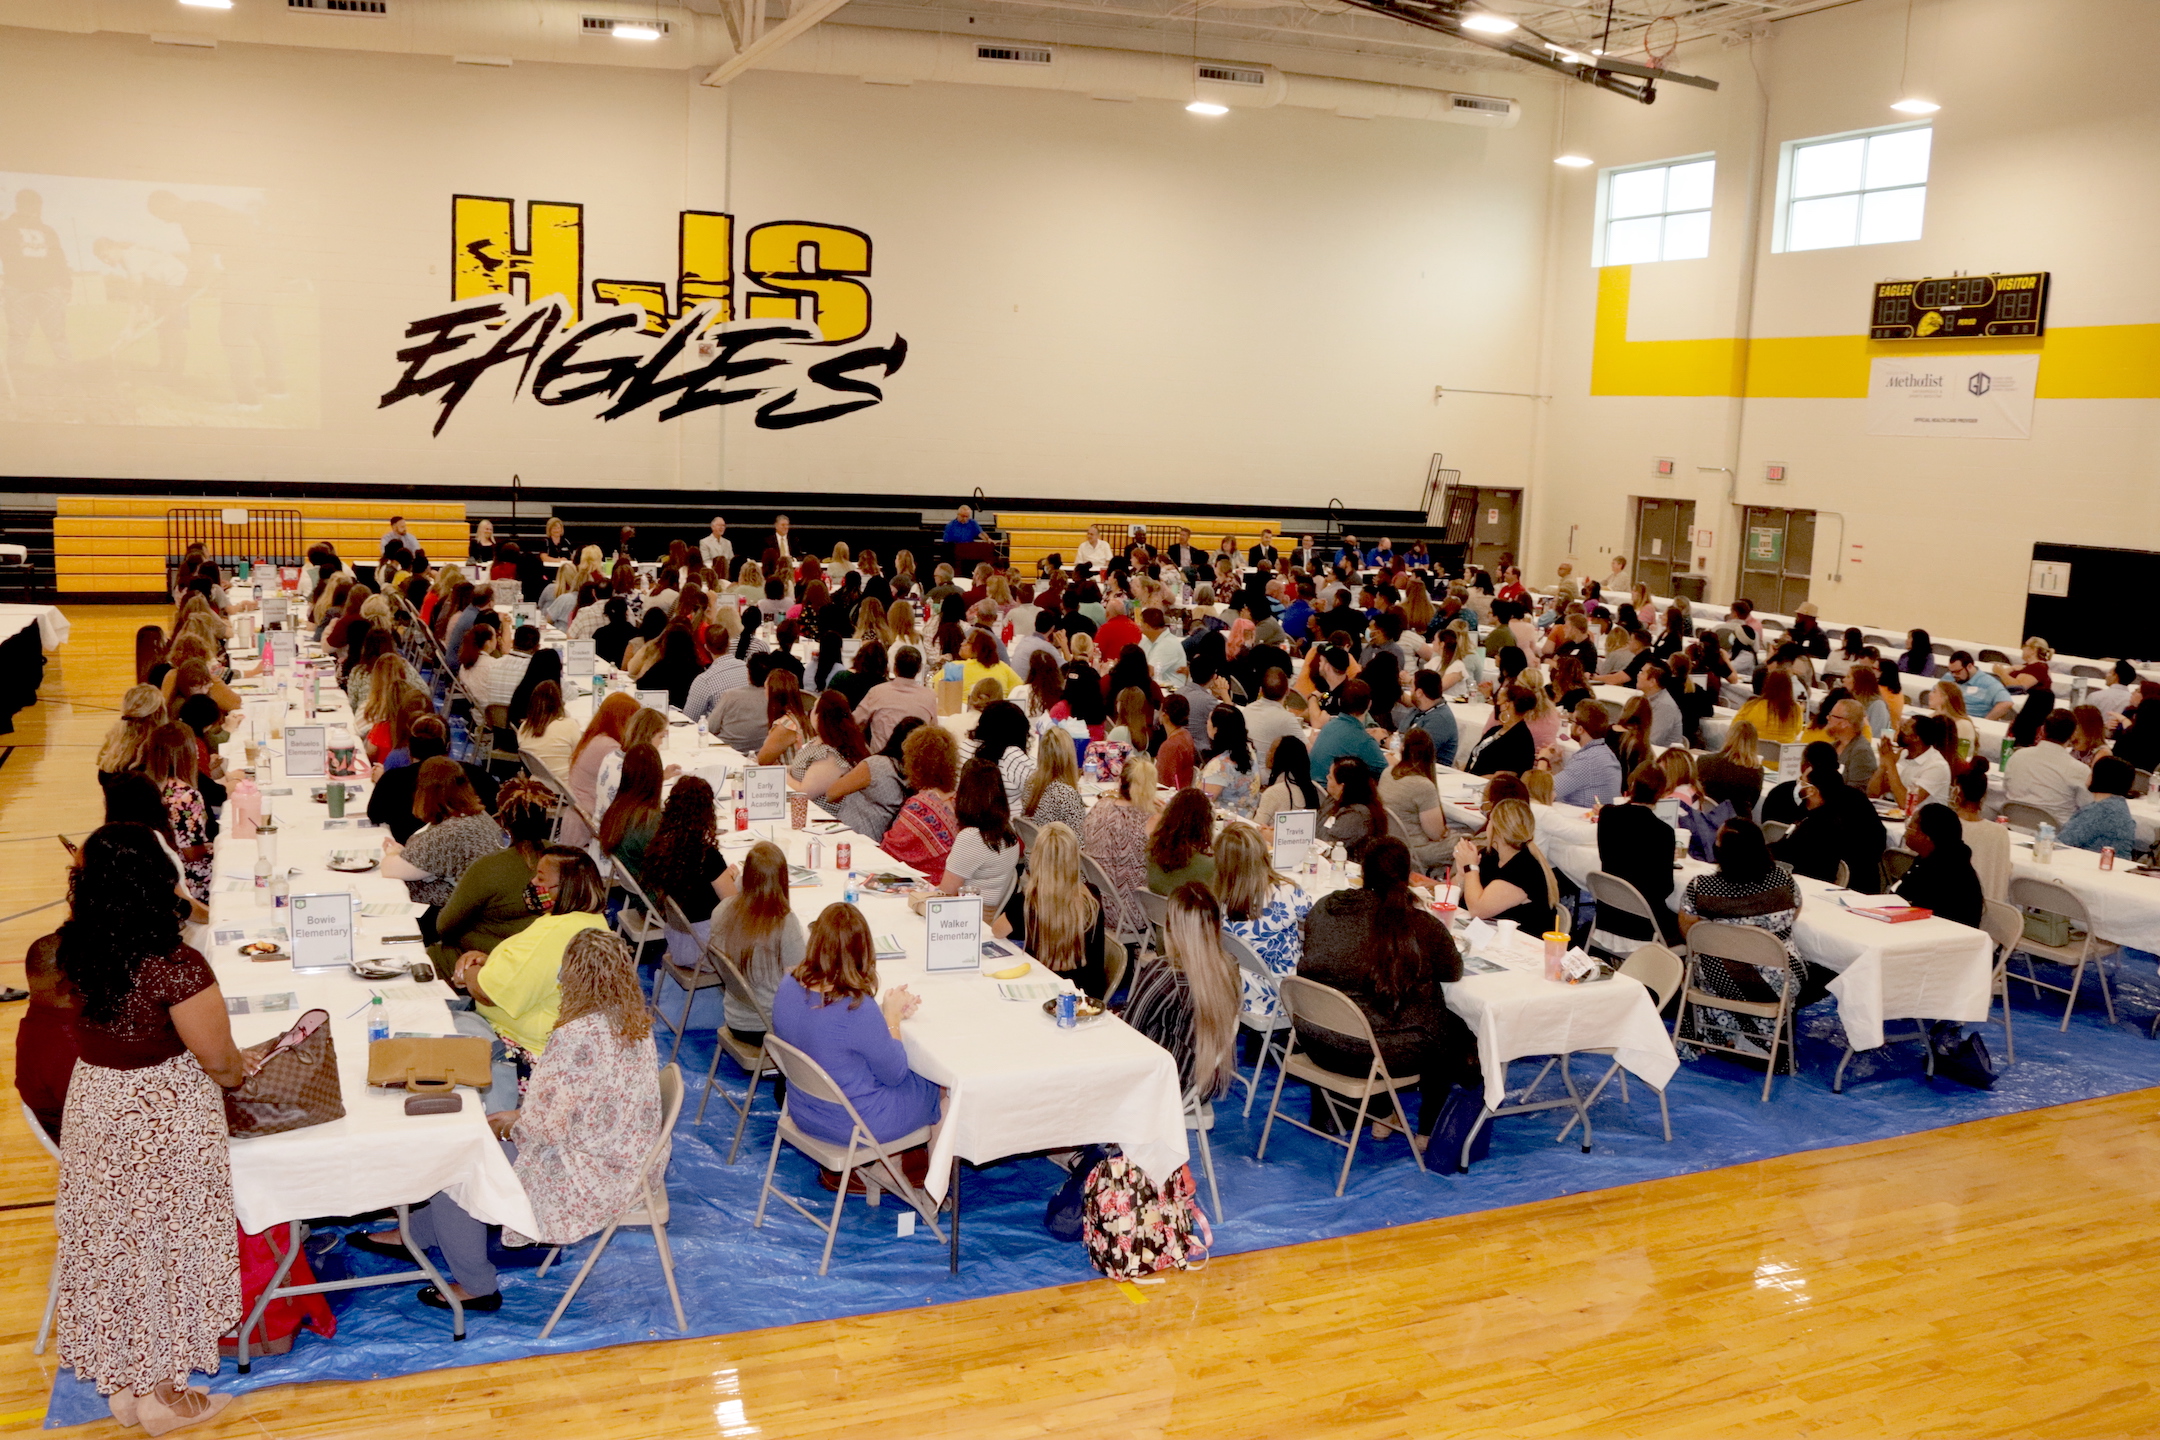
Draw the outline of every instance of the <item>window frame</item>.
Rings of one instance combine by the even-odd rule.
[[[1638,163],[1614,166],[1600,170],[1596,195],[1592,263],[1594,269],[1617,263],[1637,264],[1684,263],[1662,259],[1630,262],[1612,262],[1605,257],[1612,182],[1615,176],[1655,169],[1666,169],[1707,161],[1715,164],[1718,158],[1716,150]],[[1702,210],[1654,212],[1661,218],[1674,214],[1703,213],[1712,216],[1714,225],[1717,179],[1712,175],[1712,203]]]
[[[1814,146],[1924,129],[1933,132],[1936,117],[1930,116],[1916,120],[1788,140],[1781,142],[1770,252],[1804,254],[1843,249],[1865,248],[1883,244],[1914,243],[1924,237],[1926,191],[1933,185],[1935,157],[1931,135],[1928,159],[1928,177],[1918,187],[1923,191],[1922,210],[1923,234],[1910,240],[1884,241],[1863,241],[1857,238],[1849,245],[1793,248],[1789,244],[1793,205],[1796,198],[1792,192],[1797,153]],[[1872,192],[1863,186],[1860,190],[1832,192],[1837,195],[1851,194],[1861,198],[1863,206],[1865,195],[1914,186],[1883,186]],[[1829,198],[1812,196],[1805,199]]]

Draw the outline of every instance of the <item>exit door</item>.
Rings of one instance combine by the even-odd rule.
[[[1738,596],[1751,600],[1758,610],[1790,616],[1809,596],[1816,525],[1816,511],[1751,506],[1743,508]]]
[[[1463,486],[1450,486],[1447,495],[1447,531],[1450,542],[1465,544],[1467,564],[1474,569],[1484,569],[1498,580],[1502,564],[1518,562],[1521,490]]]
[[[1692,568],[1692,537],[1696,504],[1690,500],[1638,497],[1636,501],[1635,541],[1631,567],[1638,582],[1647,585],[1654,596],[1672,596],[1684,592],[1675,585],[1689,578]]]

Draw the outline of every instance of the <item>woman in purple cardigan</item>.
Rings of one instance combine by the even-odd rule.
[[[890,989],[874,1004],[876,969],[872,937],[860,911],[844,902],[828,905],[811,926],[803,962],[779,984],[772,1006],[772,1034],[806,1053],[828,1072],[879,1142],[891,1141],[938,1120],[941,1087],[912,1071],[900,1035],[901,1024],[922,1002],[903,985]],[[840,1107],[790,1091],[788,1111],[806,1133],[845,1146],[851,1133],[847,1115]]]

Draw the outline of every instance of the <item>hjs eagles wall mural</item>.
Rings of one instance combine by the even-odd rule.
[[[453,196],[450,257],[452,308],[406,325],[407,346],[395,353],[404,370],[378,407],[433,395],[439,408],[431,433],[439,434],[484,376],[502,366],[515,370],[506,404],[524,395],[546,406],[585,404],[604,422],[647,410],[661,422],[716,406],[755,403],[755,424],[779,430],[826,421],[881,403],[884,391],[868,376],[890,377],[906,362],[905,338],[859,344],[872,325],[871,238],[847,226],[778,220],[752,226],[743,234],[738,272],[734,216],[710,211],[680,211],[672,304],[666,280],[593,278],[587,316],[585,207],[577,203],[530,201],[525,204],[525,247],[516,244],[512,198]]]

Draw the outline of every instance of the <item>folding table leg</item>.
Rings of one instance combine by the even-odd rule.
[[[956,1276],[959,1272],[960,1262],[961,1161],[957,1155],[952,1159],[948,1191],[952,1209],[949,1240],[950,1250],[949,1265],[950,1273]]]
[[[424,1248],[415,1243],[410,1232],[408,1204],[395,1206],[398,1221],[401,1241],[430,1281],[449,1304],[453,1317],[453,1339],[460,1341],[466,1338],[463,1306],[452,1285],[438,1273]]]
[[[301,1221],[288,1221],[289,1246],[241,1327],[236,1354],[239,1374],[251,1373],[251,1358],[249,1352],[249,1337],[260,1323],[268,1305],[289,1274],[301,1250]],[[401,1226],[404,1211],[400,1207]]]

